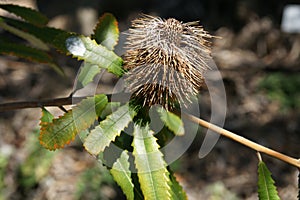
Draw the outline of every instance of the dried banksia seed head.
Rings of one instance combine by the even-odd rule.
[[[124,66],[128,71],[127,75],[125,80],[129,89],[133,94],[133,98],[141,102],[145,106],[150,106],[158,103],[168,109],[173,107],[177,100],[185,105],[191,101],[191,96],[195,95],[199,92],[200,88],[203,83],[203,72],[210,67],[207,64],[211,57],[210,41],[206,40],[212,37],[198,25],[198,22],[182,23],[172,18],[165,20],[147,15],[143,15],[141,18],[137,19],[132,22],[132,27],[129,31],[126,45],[127,51],[124,56]]]

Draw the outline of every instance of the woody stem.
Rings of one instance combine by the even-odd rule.
[[[290,164],[298,168],[300,168],[300,159],[297,159],[286,155],[271,149],[263,146],[245,138],[234,133],[217,126],[197,117],[184,113],[182,115],[191,121],[211,130],[217,133],[246,146],[258,152],[264,153],[278,159]]]

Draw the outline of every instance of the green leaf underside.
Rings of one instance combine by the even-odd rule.
[[[102,45],[106,47],[107,49],[112,50],[113,50],[115,45],[117,44],[119,35],[118,23],[116,19],[113,15],[109,13],[105,13],[100,17],[97,25],[92,36],[92,39],[95,39],[97,43]]]
[[[111,142],[115,140],[116,137],[120,135],[121,131],[125,129],[132,120],[132,119],[136,113],[130,108],[129,108],[128,104],[125,104],[117,109],[117,110],[108,116],[105,120],[101,121],[99,125],[94,129],[92,130],[86,139],[84,143],[84,146],[87,151],[92,154],[97,155],[105,149]]]
[[[176,179],[176,177],[172,174],[174,173],[170,173],[170,180],[169,185],[171,189],[171,194],[172,200],[186,200],[187,198],[187,196],[181,185],[180,185]]]
[[[129,158],[128,153],[125,149],[121,154],[120,158],[116,160],[116,161],[113,165],[111,170],[110,171],[114,179],[121,188],[128,200],[134,200],[134,186],[131,179],[131,173],[129,168],[130,166],[130,164],[128,160]]]
[[[280,199],[277,192],[276,187],[274,184],[275,183],[271,176],[271,172],[268,169],[263,161],[260,161],[258,165],[258,195],[260,200],[280,200]]]
[[[97,65],[86,62],[85,61],[82,67],[81,66],[80,72],[78,76],[78,80],[77,87],[75,88],[79,89],[84,87],[88,84],[93,81],[94,77],[101,71],[101,68]]]
[[[157,110],[160,115],[161,120],[162,120],[167,127],[176,135],[180,136],[184,135],[184,126],[182,120],[176,115],[175,114],[165,110],[164,108],[160,108],[160,106]]]
[[[16,28],[23,31],[33,35],[38,38],[44,42],[53,46],[62,52],[67,53],[67,50],[65,46],[65,40],[73,34],[74,33],[70,33],[63,30],[49,27],[39,27],[29,23],[17,20],[4,17],[0,17],[0,21],[1,20],[7,24]]]
[[[170,181],[166,167],[166,163],[163,159],[163,155],[159,150],[159,146],[156,142],[156,138],[153,136],[153,132],[150,130],[148,125],[142,128],[139,124],[135,124],[134,131],[133,148],[134,148],[133,152],[135,163],[138,173],[139,182],[141,186],[142,191],[144,195],[145,199],[153,200],[164,199],[170,199],[171,197],[170,186],[169,188],[168,182]]]
[[[0,8],[1,8],[20,17],[29,22],[36,25],[46,25],[48,22],[48,18],[44,15],[37,11],[30,8],[18,6],[19,5],[7,4],[0,4]]]
[[[66,46],[69,51],[73,56],[78,58],[80,60],[84,60],[92,64],[95,64],[102,68],[106,69],[110,72],[118,76],[121,76],[124,72],[123,68],[122,67],[122,60],[123,59],[118,56],[112,51],[110,51],[105,47],[96,43],[95,40],[91,40],[90,38],[82,36],[71,36],[73,37],[69,37],[66,41]]]
[[[64,74],[63,70],[57,65],[49,54],[40,50],[27,46],[21,44],[17,44],[9,42],[4,41],[0,41],[0,53],[3,54],[7,55],[11,55],[26,59],[30,61],[38,62],[40,63],[47,64],[51,67],[58,73],[62,75]]]
[[[45,43],[35,36],[9,25],[6,23],[0,18],[0,27],[1,27],[7,31],[8,31],[13,34],[27,41],[33,46],[36,48],[43,50],[49,50],[49,48]]]
[[[65,114],[57,119],[54,119],[52,123],[51,123],[46,126],[41,127],[41,132],[39,137],[41,145],[50,150],[53,150],[64,147],[64,145],[69,144],[75,138],[76,134],[88,128],[93,124],[97,117],[105,107],[108,101],[106,96],[102,94],[96,95],[83,100],[76,106]]]

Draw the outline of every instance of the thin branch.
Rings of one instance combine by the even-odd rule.
[[[202,119],[200,119],[194,116],[184,113],[183,112],[183,116],[196,123],[217,133],[231,139],[248,147],[259,152],[264,153],[278,159],[297,167],[298,168],[300,168],[300,159],[297,159],[283,154],[269,148],[263,146],[247,139],[234,133],[217,126],[206,121]]]
[[[44,107],[49,106],[53,106],[60,107],[64,105],[69,105],[77,103],[87,97],[67,97],[65,98],[50,99],[42,100],[24,101],[17,102],[7,103],[0,104],[0,112],[10,111],[19,109],[32,108]]]
[[[71,95],[68,97],[51,99],[37,100],[27,101],[23,101],[7,103],[0,103],[0,112],[10,111],[19,109],[34,108],[48,107],[52,106],[53,107],[57,107],[61,108],[65,105],[71,105],[76,104],[84,99],[88,97],[89,96],[76,97],[72,97]],[[125,93],[119,93],[121,94],[116,93],[118,94],[113,94],[114,96],[114,100],[116,100],[122,102],[125,100],[122,98]],[[111,100],[112,96],[112,94],[105,94],[107,97],[109,102]]]
[[[257,152],[257,155],[259,162],[262,162],[262,158],[260,152]]]

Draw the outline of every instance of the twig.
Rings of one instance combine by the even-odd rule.
[[[20,109],[29,108],[35,108],[40,107],[53,106],[60,107],[64,105],[69,105],[77,103],[87,97],[67,97],[65,98],[50,99],[42,100],[26,101],[14,102],[10,103],[6,103],[0,104],[0,112],[9,111]]]
[[[260,152],[257,152],[257,155],[259,162],[262,162],[262,158]]]
[[[88,96],[77,97],[73,97],[71,96],[73,93],[68,97],[52,99],[38,100],[27,101],[23,101],[7,103],[0,103],[0,112],[10,111],[20,109],[45,107],[50,106],[58,107],[63,110],[62,106],[75,104],[79,102],[88,97]],[[122,97],[126,94],[124,93],[118,93],[114,94],[104,94],[108,97],[108,101],[111,101],[112,95],[114,95],[114,100],[122,102],[124,102],[124,98]],[[127,100],[126,97],[125,100]]]
[[[27,101],[23,101],[7,103],[0,103],[0,112],[10,111],[20,109],[31,108],[35,108],[51,106],[58,107],[62,109],[63,109],[62,106],[75,104],[79,102],[88,97],[88,96],[77,97],[73,97],[71,96],[73,93],[68,97],[52,99],[38,100]],[[125,100],[122,98],[125,93],[116,93],[118,94],[106,94],[108,101],[110,101],[112,97],[112,95],[114,95],[115,100],[121,101]]]
[[[194,116],[184,113],[182,113],[184,117],[185,117],[194,122],[219,134],[238,142],[250,148],[259,152],[264,153],[278,159],[295,166],[300,169],[300,159],[293,158],[289,156],[283,154],[269,148],[263,146],[247,139],[234,133],[217,126],[206,121],[202,119],[200,119]]]

